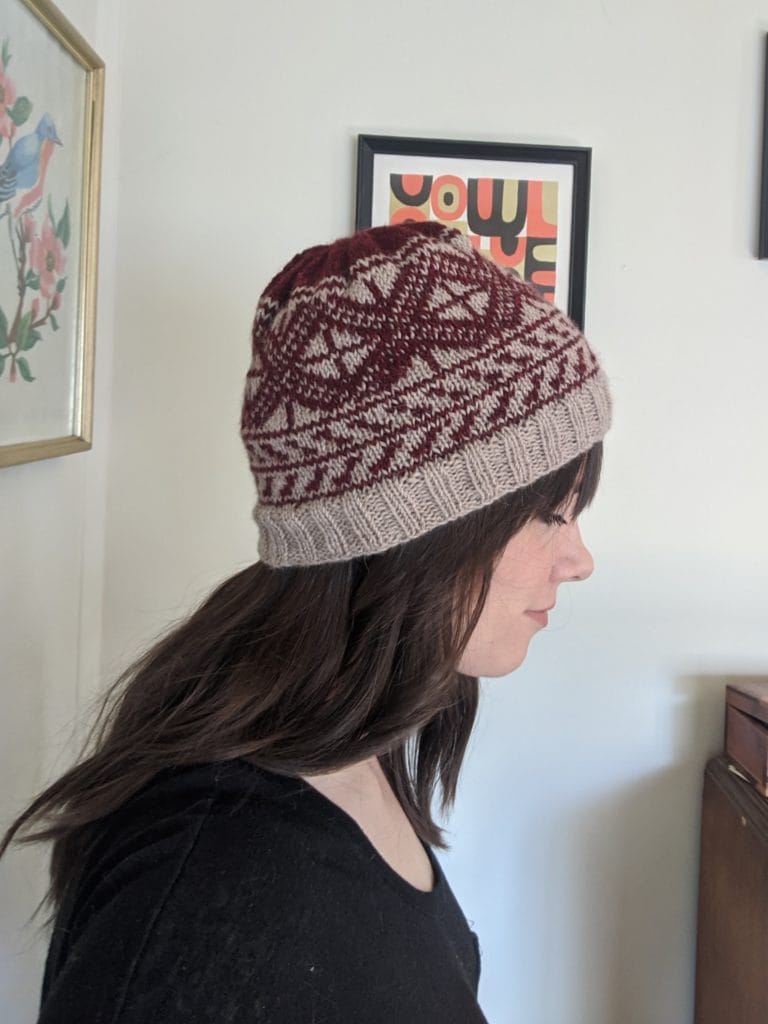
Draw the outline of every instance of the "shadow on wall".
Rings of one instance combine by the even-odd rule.
[[[671,767],[621,786],[588,806],[576,806],[540,825],[548,840],[541,833],[532,839],[538,850],[547,849],[550,921],[537,936],[543,947],[538,952],[554,963],[568,994],[569,1008],[557,986],[538,995],[541,1021],[582,1024],[664,1024],[668,1021],[685,1024],[693,1018],[701,792],[706,761],[723,750],[725,686],[744,677],[717,675],[689,675],[678,679],[678,698]]]
[[[679,698],[674,733],[673,768],[646,778],[625,790],[612,807],[605,808],[605,819],[614,823],[618,843],[608,854],[618,869],[612,945],[605,949],[606,1022],[620,1020],[628,1024],[645,1024],[669,1020],[692,1022],[693,1009],[702,789],[706,762],[724,750],[725,687],[758,679],[750,675],[699,674],[677,677],[676,690]],[[588,852],[599,861],[602,844],[595,843]],[[642,976],[636,971],[635,964],[643,964]],[[594,891],[584,899],[600,899]]]

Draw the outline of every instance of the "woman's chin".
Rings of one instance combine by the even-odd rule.
[[[480,656],[460,661],[459,670],[465,674],[485,678],[500,678],[510,674],[520,667],[527,654],[527,643],[524,649],[511,652],[506,652],[504,657],[501,657],[502,652],[494,652],[494,656],[484,658]]]

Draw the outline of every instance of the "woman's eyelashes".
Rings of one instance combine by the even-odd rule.
[[[547,513],[543,513],[541,517],[543,521],[548,525],[567,525],[567,521],[561,514],[553,512],[549,512]]]

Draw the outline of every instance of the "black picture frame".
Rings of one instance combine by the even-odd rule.
[[[768,259],[768,34],[766,34],[765,41],[764,81],[763,96],[763,130],[762,153],[762,166],[758,252],[758,259]]]
[[[534,185],[538,198],[547,190],[549,207],[556,195],[558,216],[555,224],[547,224],[543,216],[544,200],[539,198],[537,216],[546,230],[554,229],[555,237],[536,238],[537,245],[529,247],[520,236],[515,252],[523,252],[524,267],[534,267],[528,279],[551,298],[556,294],[558,274],[562,283],[557,302],[583,330],[584,322],[591,165],[591,148],[399,137],[364,134],[358,135],[357,157],[356,230],[392,222],[392,218],[444,220],[435,214],[435,193],[425,199],[427,177],[435,190],[439,181],[458,181],[456,203],[460,203],[462,173],[466,181],[466,222],[456,221],[456,209],[452,209],[447,222],[465,228],[479,246],[487,242],[498,255],[511,260],[517,257],[506,252],[522,209],[526,230],[529,223],[528,208],[529,186]],[[518,197],[514,221],[504,221],[500,208],[508,183],[512,184]],[[487,210],[489,185],[494,212],[499,203],[498,218],[487,216],[483,224],[479,215],[481,183],[485,188]],[[423,180],[422,190],[406,197],[404,176],[410,175],[415,183],[420,173]],[[528,252],[540,252],[555,244],[555,262],[536,260]],[[520,175],[519,164],[531,164],[540,177],[527,179]],[[493,171],[485,181],[477,175],[479,161],[493,165]],[[510,164],[510,178],[498,178],[499,164]],[[492,222],[509,229],[503,236],[491,234]],[[566,256],[559,252],[561,236],[565,238]],[[414,217],[405,208],[412,198]],[[452,195],[443,185],[441,195]],[[477,226],[490,229],[478,233]],[[446,170],[440,175],[441,160]],[[548,175],[541,177],[544,164]],[[551,287],[541,280],[556,282]]]

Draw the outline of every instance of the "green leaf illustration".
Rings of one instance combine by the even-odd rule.
[[[9,38],[3,39],[2,48],[2,59],[3,69],[7,68],[11,58]]]
[[[0,355],[0,377],[2,377],[4,371],[5,365],[6,357]]]
[[[56,229],[56,236],[61,240],[64,247],[67,248],[70,240],[70,218],[68,200],[65,204],[65,209]]]
[[[51,324],[53,330],[56,331],[60,328],[57,320],[53,313],[49,313],[49,320]]]
[[[33,382],[36,378],[32,376],[27,360],[23,357],[18,357],[16,362],[23,379],[28,382]]]
[[[31,330],[31,312],[27,312],[22,318],[19,324],[16,340],[19,349],[24,350],[27,346],[28,341]]]
[[[7,319],[4,311],[0,307],[0,348],[5,347],[8,343],[8,330]]]
[[[64,290],[67,278],[62,278],[57,282],[56,289],[57,292],[62,293]]]
[[[32,102],[25,96],[18,97],[12,108],[8,112],[11,119],[17,127],[22,126],[28,119],[32,110]]]
[[[40,277],[31,270],[28,270],[25,276],[25,285],[29,288],[36,291],[40,289]]]
[[[49,193],[47,206],[48,210],[48,215],[52,225],[53,225],[55,229],[56,224],[56,218],[54,212],[51,197]]]
[[[42,334],[36,329],[32,329],[25,340],[24,344],[19,346],[20,350],[27,351],[33,347],[42,338]]]

